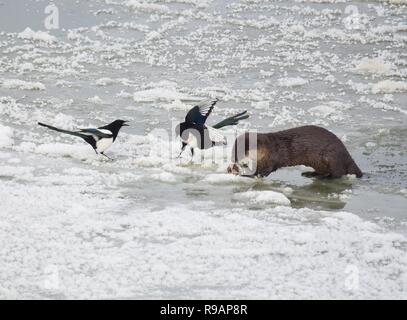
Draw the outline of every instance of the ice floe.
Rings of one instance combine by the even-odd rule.
[[[10,127],[6,126],[5,126],[0,123],[0,148],[7,147],[11,146],[13,143],[13,131]]]
[[[355,71],[363,73],[369,73],[386,75],[390,74],[392,70],[394,67],[389,63],[387,63],[379,59],[375,58],[368,58],[366,57],[357,62],[354,68]]]
[[[384,80],[374,84],[372,87],[372,92],[375,93],[386,93],[403,92],[407,91],[407,82],[401,81],[388,80]]]
[[[133,94],[133,100],[137,102],[147,102],[162,101],[167,102],[188,100],[186,101],[198,101],[202,99],[202,98],[191,96],[187,94],[182,93],[178,91],[175,83],[167,81],[162,81],[158,83],[152,83],[148,85],[151,88],[144,90],[138,91]]]
[[[279,79],[278,84],[279,82],[279,86],[284,87],[293,87],[300,86],[304,85],[308,83],[308,80],[304,79],[300,77],[296,77],[292,78],[283,78]]]
[[[46,32],[42,31],[34,31],[27,27],[26,29],[18,34],[18,38],[31,40],[38,41],[42,41],[48,43],[52,43],[57,41],[56,37],[53,36]]]
[[[40,82],[34,82],[26,81],[18,79],[0,79],[0,87],[7,89],[11,89],[32,90],[45,90],[45,85]]]
[[[284,205],[288,206],[291,202],[284,194],[277,192],[269,190],[263,191],[248,191],[234,194],[234,200],[240,201],[247,202],[251,204],[271,204]]]

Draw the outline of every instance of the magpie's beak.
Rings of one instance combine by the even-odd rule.
[[[121,125],[124,126],[130,126],[126,123],[130,121],[123,121],[125,122]]]

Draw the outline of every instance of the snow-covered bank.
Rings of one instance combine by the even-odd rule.
[[[46,177],[38,177],[38,185],[27,186],[11,181],[3,181],[0,185],[0,241],[2,260],[2,271],[0,275],[0,298],[7,298],[242,298],[318,298],[402,298],[403,279],[407,264],[405,246],[407,239],[400,235],[386,232],[376,225],[347,212],[336,213],[284,207],[275,207],[261,212],[242,209],[226,210],[209,207],[202,211],[182,205],[152,212],[147,205],[142,208],[132,204],[130,200],[109,193],[87,178],[87,187],[81,186],[82,172],[66,171],[65,179],[80,182],[77,186],[46,184]]]

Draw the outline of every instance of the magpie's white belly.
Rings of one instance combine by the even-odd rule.
[[[113,142],[113,138],[102,138],[96,142],[96,151],[100,153],[104,152],[106,150],[111,146]]]
[[[183,141],[186,143],[191,147],[193,148],[197,148],[198,146],[198,140],[196,136],[190,132],[189,131],[187,140]]]

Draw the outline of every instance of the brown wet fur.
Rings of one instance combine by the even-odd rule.
[[[280,168],[290,166],[303,165],[314,168],[315,172],[308,173],[304,173],[304,176],[313,177],[338,178],[344,175],[353,174],[361,178],[363,174],[352,158],[344,145],[336,135],[321,127],[315,126],[303,126],[278,132],[261,134],[257,134],[257,167],[254,176],[267,176],[272,172]],[[238,168],[235,163],[248,154],[249,142],[249,133],[245,133],[237,138],[234,145],[232,153],[232,163],[228,169],[228,173],[239,174]],[[245,154],[237,155],[236,146],[237,142],[245,144]]]

